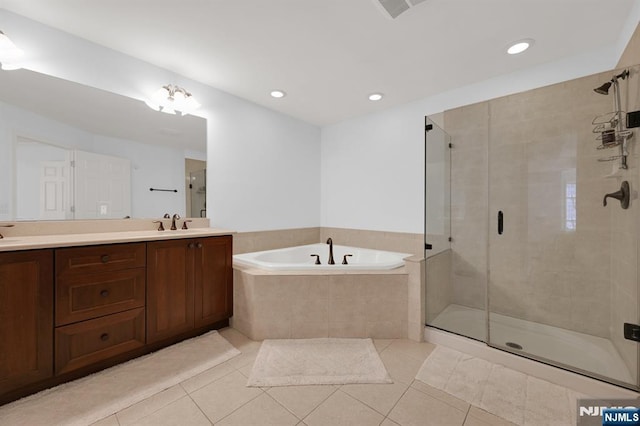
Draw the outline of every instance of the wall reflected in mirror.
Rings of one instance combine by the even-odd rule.
[[[176,213],[183,217],[206,217],[206,120],[201,117],[170,115],[151,110],[141,101],[26,70],[0,72],[0,220],[50,220],[140,217],[155,218]],[[169,191],[150,191],[151,187]]]

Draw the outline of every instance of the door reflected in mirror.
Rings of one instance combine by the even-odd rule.
[[[26,70],[0,72],[0,221],[87,219],[134,217],[158,218],[167,213],[188,217],[206,217],[206,120],[199,117],[170,115],[151,110],[142,101]],[[184,184],[186,175],[192,182],[190,187]],[[170,191],[150,191],[150,188],[162,188]]]

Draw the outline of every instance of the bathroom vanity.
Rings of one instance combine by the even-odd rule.
[[[57,384],[80,377],[213,329],[227,326],[233,309],[232,232],[203,228],[184,231],[137,231],[108,233],[12,237],[0,240],[0,404]]]

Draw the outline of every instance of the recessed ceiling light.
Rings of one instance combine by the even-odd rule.
[[[284,91],[280,90],[274,90],[269,94],[274,98],[282,98],[286,96],[286,94]]]
[[[369,100],[374,101],[378,101],[382,99],[383,98],[383,94],[379,93],[373,93],[368,96]]]
[[[534,40],[530,39],[524,39],[518,41],[514,43],[507,49],[507,53],[511,55],[515,55],[521,53],[525,51],[534,44]]]

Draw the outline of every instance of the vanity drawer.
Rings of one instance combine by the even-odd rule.
[[[94,318],[144,306],[145,298],[146,268],[137,268],[118,271],[87,275],[74,275],[57,279],[56,284],[56,326],[59,326]]]
[[[139,308],[99,318],[61,327],[55,328],[55,374],[62,374],[144,346],[145,342],[145,323],[144,308]]]
[[[133,268],[144,267],[146,263],[146,243],[133,243],[131,244],[119,244],[92,246],[58,249],[55,253],[56,278],[89,273],[104,272],[120,270]]]

